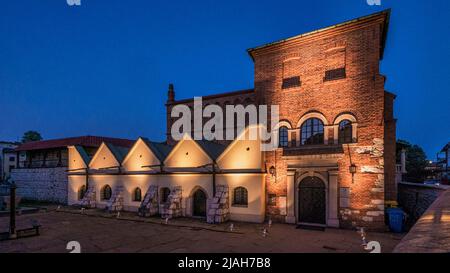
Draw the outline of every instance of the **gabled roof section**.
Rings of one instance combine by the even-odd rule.
[[[123,147],[114,145],[110,143],[104,142],[105,144],[109,149],[112,153],[116,160],[121,164],[123,160],[127,154],[130,149],[129,147]]]
[[[220,155],[224,152],[227,147],[227,146],[215,142],[204,140],[196,140],[197,144],[207,153],[210,158],[214,160],[218,159]]]
[[[204,160],[211,162],[214,160],[204,149],[201,145],[188,134],[186,132],[181,140],[177,142],[177,143],[171,150],[169,154],[165,157],[164,164],[168,167],[174,159],[177,165],[183,165],[183,167],[195,167],[206,163]],[[195,153],[195,149],[199,152],[196,156],[192,157],[192,153],[186,152],[185,155],[190,158],[184,158],[184,151],[180,153],[180,149],[184,149],[190,145],[185,143],[192,143],[194,150],[190,151]]]
[[[161,162],[163,162],[170,153],[173,147],[174,146],[167,145],[166,143],[154,142],[147,139],[148,138],[141,137],[141,138],[144,142],[152,151],[155,155],[160,161]]]
[[[381,20],[383,25],[382,29],[381,46],[380,58],[382,59],[386,42],[388,29],[391,10],[387,9],[379,12],[347,21],[327,27],[323,28],[284,39],[263,45],[248,49],[247,51],[250,56],[254,61],[254,54],[263,50],[285,43],[293,42],[308,38],[320,34],[324,34],[331,31],[335,30],[339,30],[355,25],[361,24],[372,21]]]
[[[16,148],[16,151],[20,151],[41,150],[46,149],[65,148],[68,146],[72,146],[95,147],[99,147],[103,142],[107,142],[118,146],[127,147],[131,147],[135,141],[127,139],[115,138],[96,136],[81,136],[79,137],[74,137],[48,140],[28,142],[22,144]]]
[[[90,157],[82,146],[76,145],[74,146],[77,151],[82,159],[83,159],[83,161],[86,165],[87,167],[89,164],[91,159]]]

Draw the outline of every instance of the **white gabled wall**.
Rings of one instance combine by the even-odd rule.
[[[161,164],[159,160],[145,142],[140,137],[133,146],[123,161],[122,166],[124,171],[148,171],[153,169],[147,168],[142,168],[142,166],[157,165]],[[154,169],[157,169],[159,172],[159,169],[155,167]]]
[[[249,127],[244,131],[242,133],[239,138],[238,138],[231,143],[218,159],[217,163],[220,169],[224,170],[229,169],[262,169],[262,161],[261,142],[259,138],[252,140],[249,139],[250,133]]]
[[[121,162],[118,162],[113,154],[105,143],[102,143],[93,157],[89,165],[90,169],[96,169],[112,167],[119,166]]]
[[[69,159],[68,164],[68,169],[71,170],[85,168],[87,167],[87,165],[84,161],[82,157],[78,151],[75,146],[69,146],[68,149],[68,155]]]
[[[165,167],[180,168],[194,168],[203,165],[208,164],[213,162],[197,143],[193,140],[187,137],[185,137],[177,144],[171,152],[166,159],[164,163]]]

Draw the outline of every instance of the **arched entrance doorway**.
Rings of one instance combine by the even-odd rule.
[[[200,217],[206,217],[207,203],[207,199],[206,195],[204,191],[200,189],[198,189],[194,192],[193,197],[193,216]]]
[[[326,224],[326,190],[324,182],[319,178],[314,176],[310,176],[305,178],[299,183],[298,192],[298,221],[301,223],[319,224],[324,225]]]

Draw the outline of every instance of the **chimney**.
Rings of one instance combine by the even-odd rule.
[[[168,93],[168,102],[174,102],[175,100],[175,96],[174,87],[172,83],[169,84]]]

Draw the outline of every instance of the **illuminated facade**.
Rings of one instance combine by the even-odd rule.
[[[69,146],[69,205],[81,204],[93,207],[120,210],[137,211],[148,216],[159,214],[168,217],[178,216],[209,217],[208,222],[222,222],[229,219],[242,221],[263,222],[265,215],[265,185],[264,178],[266,174],[263,164],[259,140],[237,140],[227,146],[203,141],[196,141],[187,136],[174,146],[152,142],[140,137],[129,151],[118,150],[116,146],[103,143],[91,160],[83,156],[81,147]],[[247,138],[248,130],[242,133],[241,138]],[[86,180],[86,168],[89,168],[88,182]],[[179,195],[173,196],[178,188]]]
[[[94,204],[98,207],[119,208],[139,211],[142,215],[157,214],[169,216],[207,216],[209,222],[223,222],[227,219],[260,222],[265,219],[296,224],[350,228],[362,226],[377,229],[385,228],[384,218],[385,201],[396,201],[395,170],[395,120],[393,116],[394,95],[384,90],[385,77],[379,73],[379,64],[383,55],[389,19],[389,10],[248,50],[255,67],[254,89],[202,97],[204,106],[214,104],[223,108],[227,105],[279,105],[281,122],[273,125],[272,136],[279,139],[279,147],[273,151],[260,151],[260,140],[237,139],[233,141],[195,141],[187,136],[181,141],[173,141],[170,132],[175,119],[171,117],[172,107],[183,104],[193,108],[193,99],[176,100],[173,85],[169,89],[167,106],[167,143],[161,144],[139,139],[131,150],[121,156],[111,145],[102,145],[90,162],[83,162],[76,147],[71,146],[69,156],[77,159],[69,169],[89,168],[89,179],[82,170],[69,174],[69,203],[79,203],[80,192],[88,181],[88,190],[83,195],[85,204]],[[244,136],[247,131],[235,135]]]

